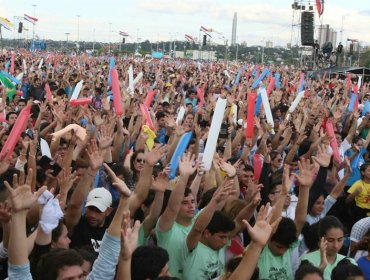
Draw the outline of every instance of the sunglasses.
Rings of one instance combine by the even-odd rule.
[[[136,162],[139,163],[145,163],[145,160],[140,158],[136,158]]]

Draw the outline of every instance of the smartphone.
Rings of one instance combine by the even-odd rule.
[[[45,156],[42,156],[38,163],[44,171],[51,170],[52,170],[52,172],[51,174],[55,177],[61,172],[62,168],[55,162],[47,156],[43,155]]]

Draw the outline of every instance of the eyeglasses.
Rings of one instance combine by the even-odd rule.
[[[145,160],[140,158],[136,158],[136,162],[139,163],[145,163]]]

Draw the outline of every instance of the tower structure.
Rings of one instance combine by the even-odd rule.
[[[237,12],[234,12],[233,22],[232,27],[232,32],[231,45],[234,46],[236,45],[236,38],[237,22]]]

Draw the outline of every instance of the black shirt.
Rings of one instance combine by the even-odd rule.
[[[90,226],[85,216],[82,216],[79,222],[75,227],[73,231],[71,238],[71,248],[78,248],[88,246],[96,252],[98,253],[104,235],[106,230],[109,226],[111,219],[110,220],[111,214],[110,217],[106,218],[104,225],[101,227],[94,227]]]

